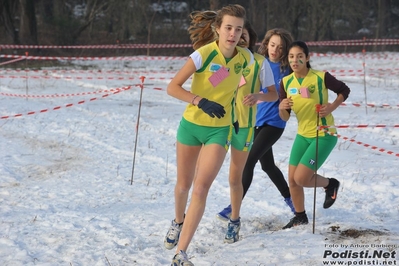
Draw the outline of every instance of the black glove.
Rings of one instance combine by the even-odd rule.
[[[240,133],[239,132],[239,124],[238,119],[237,121],[233,123],[233,126],[236,134]]]
[[[225,111],[223,106],[215,102],[211,101],[205,98],[203,98],[199,101],[198,106],[201,109],[211,117],[213,118],[216,116],[217,118],[221,118],[224,117]]]

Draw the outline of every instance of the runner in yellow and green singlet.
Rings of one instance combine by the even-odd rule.
[[[304,187],[324,187],[326,194],[323,207],[328,208],[332,206],[336,199],[340,183],[336,178],[326,178],[320,175],[315,176],[315,172],[325,161],[337,143],[337,137],[320,130],[317,125],[326,127],[328,132],[335,133],[334,120],[332,113],[348,97],[350,90],[346,84],[338,80],[327,72],[319,71],[311,68],[310,64],[309,50],[305,42],[300,41],[295,41],[290,46],[288,59],[293,73],[283,78],[280,88],[280,98],[279,113],[281,118],[287,122],[290,117],[291,110],[295,112],[298,123],[298,131],[291,150],[288,173],[289,177],[289,185],[292,199],[295,209],[295,215],[283,229],[289,228],[299,225],[308,223],[308,219],[305,211],[305,204]],[[329,104],[328,90],[335,92],[337,96],[333,102]],[[321,106],[320,111],[318,107]]]

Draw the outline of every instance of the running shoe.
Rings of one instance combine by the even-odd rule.
[[[327,187],[325,187],[325,194],[326,192],[325,200],[323,206],[323,208],[327,209],[333,205],[337,197],[338,191],[340,184],[340,182],[334,178],[330,178],[329,181],[329,183]]]
[[[226,235],[225,236],[224,242],[230,244],[238,241],[239,240],[240,222],[240,217],[239,219],[235,221],[229,220],[227,231]]]
[[[180,250],[173,258],[171,265],[172,266],[194,266],[194,264],[188,260],[188,257],[185,251],[181,250]]]
[[[223,221],[228,221],[230,219],[231,213],[232,212],[231,205],[228,205],[227,207],[222,210],[222,211],[217,214],[217,218],[218,218]]]
[[[176,223],[175,220],[172,220],[171,225],[166,235],[164,240],[164,244],[165,248],[169,250],[174,248],[177,244],[179,240],[179,238],[183,223],[179,224]]]
[[[302,213],[304,214],[297,214],[291,219],[289,223],[282,228],[282,229],[286,229],[291,228],[295,226],[303,225],[308,224],[308,219],[306,213]]]

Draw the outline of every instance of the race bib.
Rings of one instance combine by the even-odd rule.
[[[227,68],[226,68],[222,66],[220,69],[219,69],[214,73],[212,75],[209,79],[209,80],[214,87],[216,87],[221,82],[229,76],[229,72],[228,72]]]

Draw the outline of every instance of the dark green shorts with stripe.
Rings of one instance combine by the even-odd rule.
[[[229,136],[229,138],[231,141],[231,146],[240,151],[247,151],[249,152],[252,146],[254,137],[254,128],[240,128],[238,134],[235,133],[232,125]]]

